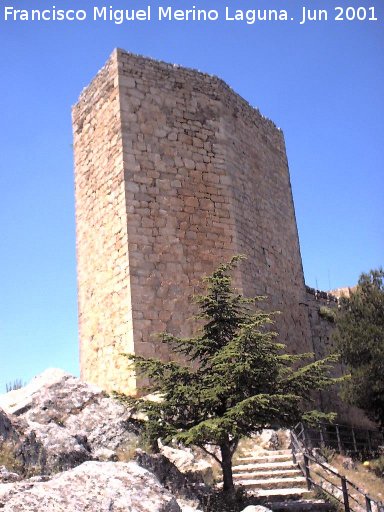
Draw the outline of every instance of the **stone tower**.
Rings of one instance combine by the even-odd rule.
[[[82,377],[108,390],[115,389],[135,393],[137,386],[135,377],[129,374],[123,351],[169,359],[168,348],[157,343],[152,334],[164,331],[187,336],[192,330],[190,298],[197,290],[201,277],[235,254],[245,254],[249,258],[238,268],[237,285],[248,296],[259,294],[269,296],[268,309],[281,311],[277,326],[281,339],[293,353],[313,350],[306,302],[306,294],[283,133],[219,79],[202,73],[115,50],[106,64],[83,92],[73,111],[76,201],[80,344]]]

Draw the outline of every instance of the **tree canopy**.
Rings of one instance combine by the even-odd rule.
[[[334,337],[343,360],[350,369],[351,377],[343,386],[343,398],[351,404],[358,406],[366,412],[368,417],[384,426],[384,272],[382,268],[361,274],[356,288],[349,297],[343,297],[340,301],[340,306],[336,319],[336,331]]]
[[[310,401],[311,391],[322,389],[335,381],[328,375],[336,356],[319,361],[314,361],[311,354],[291,355],[284,352],[285,346],[276,341],[277,334],[272,328],[274,316],[255,307],[264,297],[246,298],[232,287],[231,272],[242,257],[236,256],[228,263],[222,264],[210,276],[205,278],[206,293],[195,298],[199,311],[198,317],[203,325],[195,337],[179,338],[167,333],[160,334],[161,341],[171,345],[175,353],[182,354],[186,361],[185,365],[176,361],[164,362],[151,358],[129,355],[138,372],[149,377],[150,384],[146,391],[160,393],[161,401],[138,399],[135,404],[147,415],[146,429],[151,439],[161,438],[166,442],[174,441],[189,445],[197,445],[215,458],[222,467],[224,490],[233,491],[232,466],[232,457],[239,440],[272,426],[289,427],[302,420],[317,419],[329,419],[329,416],[303,406]],[[220,448],[220,456],[211,449],[212,445]]]

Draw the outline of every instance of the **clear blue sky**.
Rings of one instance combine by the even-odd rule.
[[[2,0],[0,4],[0,178],[1,190],[0,213],[1,256],[0,333],[0,392],[4,391],[5,383],[17,378],[27,380],[51,365],[78,373],[77,313],[72,138],[70,110],[83,87],[87,85],[115,47],[219,75],[252,104],[284,130],[286,140],[306,282],[311,286],[326,289],[355,284],[360,273],[383,264],[384,103],[384,6],[382,1],[311,0],[310,7],[328,9],[329,21],[301,25],[297,22],[258,22],[254,25],[222,21],[213,23],[173,22],[133,22],[121,25],[89,20],[81,23],[25,22],[5,22],[3,13],[5,4],[18,8],[61,8],[92,9],[92,2],[80,0]],[[375,7],[379,22],[336,22],[331,20],[336,4]],[[293,17],[299,18],[303,3],[291,0],[227,0],[231,9],[286,8]],[[223,10],[224,3],[216,0],[164,1],[160,4],[186,9],[192,6]],[[155,11],[159,0],[111,0],[105,4],[130,9],[151,5]]]

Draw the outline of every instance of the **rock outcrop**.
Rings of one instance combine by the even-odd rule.
[[[0,405],[4,410],[0,415],[0,442],[8,441],[15,445],[16,456],[22,463],[26,471],[32,468],[39,473],[53,473],[72,468],[88,460],[118,460],[120,454],[136,446],[138,427],[129,410],[120,402],[108,396],[96,386],[86,384],[79,379],[60,370],[50,369],[35,378],[25,387],[0,396]]]
[[[85,511],[98,512],[110,511],[119,512],[197,512],[198,502],[190,483],[171,461],[161,454],[152,456],[136,449],[140,428],[137,420],[130,409],[95,386],[87,384],[61,370],[50,369],[35,378],[25,387],[0,396],[0,482],[0,509],[6,512],[81,512]],[[126,462],[136,454],[137,461]]]
[[[19,439],[19,435],[16,429],[11,420],[8,416],[5,411],[0,408],[0,443],[7,442],[15,442]]]
[[[159,440],[159,447],[161,454],[174,464],[179,471],[195,481],[201,481],[210,484],[212,484],[214,480],[213,471],[213,459],[205,454],[200,450],[196,448],[184,447],[180,449],[171,446],[163,445]],[[199,450],[199,455],[197,455],[197,450]]]
[[[138,448],[139,422],[135,412],[94,385],[89,385],[61,370],[50,369],[35,378],[25,387],[0,396],[0,509],[6,512],[87,512],[199,512],[200,504],[210,499],[211,488],[206,485],[214,482],[212,460],[197,449],[158,444],[162,453],[151,455]],[[269,430],[254,440],[256,447],[263,443],[274,448],[282,435]]]
[[[21,511],[26,512],[104,512],[126,512],[130,511],[141,512],[178,512],[182,511],[175,497],[161,485],[154,475],[134,462],[122,463],[88,461],[73,469],[61,473],[44,482],[25,481],[20,483],[6,484],[0,485],[0,508],[5,512]]]

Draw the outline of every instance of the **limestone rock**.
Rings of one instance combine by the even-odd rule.
[[[263,449],[272,450],[277,450],[281,448],[279,438],[275,430],[269,429],[265,429],[261,431],[261,432],[256,438],[258,443]]]
[[[0,462],[7,470],[18,474],[23,472],[25,466],[30,461],[38,461],[41,451],[41,446],[36,440],[36,435],[32,432],[24,434],[28,429],[28,425],[22,418],[18,418],[11,414],[7,415],[5,411],[0,409]]]
[[[22,478],[19,474],[8,470],[5,466],[0,466],[0,483],[11,483],[16,482],[21,480]]]
[[[125,463],[102,462],[88,461],[75,468],[59,474],[45,482],[25,482],[21,485],[14,484],[5,491],[0,484],[0,506],[4,512],[13,512],[17,511],[30,512],[108,512],[112,510],[116,512],[181,512],[181,508],[172,494],[164,488],[153,475],[133,462]]]
[[[356,464],[351,457],[344,457],[343,460],[342,464],[343,468],[347,469],[348,470],[355,470],[356,468]]]
[[[0,408],[0,443],[7,441],[16,441],[19,437],[16,429],[12,423],[11,419],[8,416],[5,411]]]
[[[64,370],[53,368],[49,368],[42,373],[36,376],[25,386],[8,392],[4,394],[0,395],[0,405],[8,414],[11,413],[17,415],[21,414],[30,407],[31,400],[34,394],[43,388],[48,387],[52,384],[58,383],[65,377],[69,375]]]
[[[136,452],[136,457],[135,459],[140,466],[151,472],[158,478],[159,482],[179,498],[183,498],[197,503],[197,498],[191,484],[194,479],[194,483],[203,484],[202,480],[197,476],[194,478],[188,478],[166,457],[162,454],[150,454],[138,449]]]
[[[213,483],[213,478],[212,463],[201,457],[197,458],[196,455],[192,449],[188,447],[181,448],[176,448],[159,443],[161,453],[168,459],[183,473],[187,475],[194,475],[198,478],[199,477],[206,483]]]
[[[249,505],[251,506],[247,506],[242,512],[272,512],[270,509],[260,505],[255,506],[253,505]]]
[[[111,460],[118,458],[118,451],[136,444],[138,430],[137,423],[131,418],[129,410],[120,402],[108,396],[98,387],[84,383],[79,379],[61,370],[49,369],[34,379],[25,387],[0,396],[0,404],[8,414],[0,413],[0,439],[10,439],[18,443],[20,455],[26,467],[35,466],[42,472],[51,473],[74,467],[85,461],[94,459]]]

